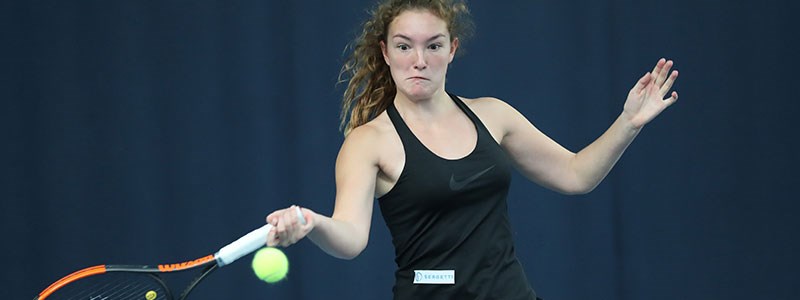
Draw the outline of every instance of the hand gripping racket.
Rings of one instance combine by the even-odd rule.
[[[53,283],[38,295],[34,300],[88,299],[93,300],[125,300],[129,299],[160,300],[186,299],[193,288],[197,285],[214,270],[232,263],[238,259],[264,246],[269,232],[272,228],[272,224],[266,224],[218,250],[215,254],[209,255],[190,261],[152,266],[148,265],[99,265],[85,268],[68,275]],[[165,281],[159,275],[194,269],[200,270],[200,274],[190,281],[178,298],[174,298]],[[306,223],[299,208],[295,206],[298,218],[302,224]]]

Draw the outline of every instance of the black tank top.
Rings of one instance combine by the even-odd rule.
[[[395,186],[378,200],[381,211],[390,231],[396,254],[396,281],[393,289],[394,299],[537,299],[515,254],[506,201],[511,178],[509,158],[474,113],[455,95],[449,95],[474,124],[477,132],[477,143],[473,151],[465,157],[452,160],[441,158],[425,147],[409,129],[393,105],[388,106],[387,113],[400,137],[405,151],[405,166]],[[426,281],[449,278],[451,271],[454,276],[454,284],[418,284]],[[445,275],[432,274],[426,270],[444,271]]]

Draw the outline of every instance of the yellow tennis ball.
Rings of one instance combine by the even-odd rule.
[[[268,283],[274,283],[284,279],[288,271],[289,264],[286,256],[280,249],[271,247],[266,247],[257,251],[253,257],[252,266],[253,269],[258,278]]]

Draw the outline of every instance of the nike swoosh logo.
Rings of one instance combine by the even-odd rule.
[[[492,165],[486,169],[475,174],[463,180],[459,181],[455,180],[455,179],[452,174],[450,180],[449,185],[451,190],[454,191],[459,191],[478,178],[495,167],[495,165]]]

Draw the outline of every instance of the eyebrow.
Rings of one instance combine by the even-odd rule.
[[[395,35],[391,37],[396,38],[401,38],[409,41],[413,40],[411,38],[402,34],[395,34]],[[437,39],[442,37],[446,37],[445,35],[440,33],[432,37],[427,40],[429,42]]]

